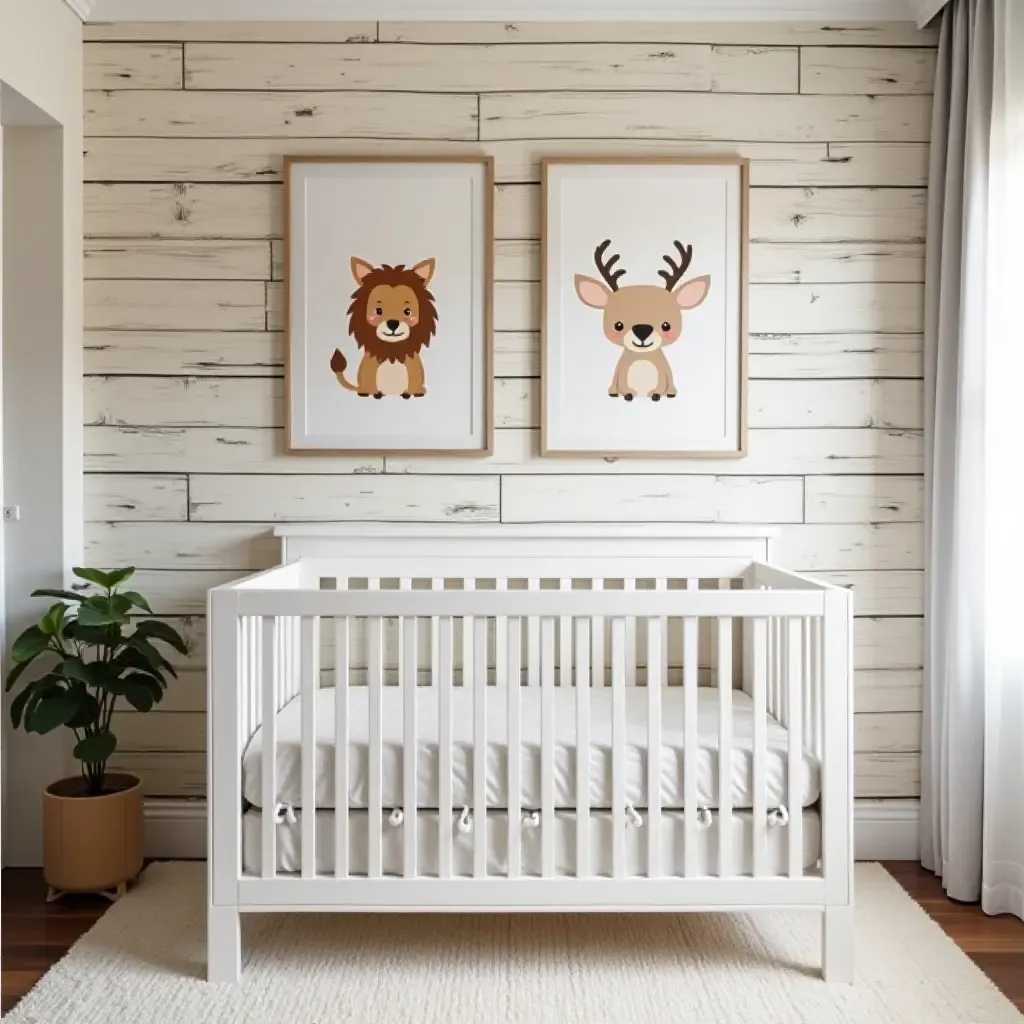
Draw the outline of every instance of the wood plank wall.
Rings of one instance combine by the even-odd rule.
[[[220,24],[97,24],[86,27],[86,374],[87,544],[90,563],[138,565],[141,588],[196,641],[182,678],[157,714],[120,716],[118,765],[141,773],[153,795],[201,796],[205,786],[204,590],[276,560],[268,528],[280,520],[580,522],[763,521],[785,524],[776,560],[854,588],[856,596],[856,791],[860,797],[906,797],[918,794],[922,647],[922,297],[926,167],[935,38],[908,25]],[[491,153],[497,165],[496,455],[483,462],[438,458],[286,457],[282,449],[282,153]],[[538,457],[539,158],[543,155],[739,153],[751,158],[750,458],[715,462],[543,460]]]

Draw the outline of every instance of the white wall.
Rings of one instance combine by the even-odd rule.
[[[81,24],[61,0],[0,0],[0,80],[4,87],[3,120],[14,124],[4,131],[3,250],[3,486],[5,503],[20,505],[23,520],[4,526],[6,643],[40,613],[40,602],[27,598],[33,586],[61,584],[66,567],[80,560],[82,543],[81,352],[82,306],[82,103]],[[41,848],[41,790],[69,768],[64,736],[41,738],[10,733],[4,704],[4,864],[39,864]]]
[[[158,713],[119,717],[120,766],[139,772],[153,795],[201,797],[205,786],[205,690],[201,646],[206,587],[274,561],[270,525],[286,519],[537,521],[774,520],[785,526],[777,560],[856,587],[856,786],[859,797],[909,798],[918,794],[922,643],[921,335],[925,191],[934,37],[906,24],[831,30],[805,25],[367,24],[356,25],[98,25],[86,29],[86,542],[89,561],[140,566],[139,586],[166,616],[189,617],[198,652]],[[489,460],[284,456],[281,261],[283,153],[350,153],[492,153],[497,165],[496,454]],[[738,153],[752,158],[750,457],[739,462],[542,460],[538,456],[539,158],[545,154]]]

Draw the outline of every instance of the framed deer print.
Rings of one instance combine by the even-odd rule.
[[[488,158],[288,157],[285,162],[286,252],[286,376],[288,451],[488,455],[492,447],[492,346],[491,337],[493,164]]]
[[[549,455],[718,458],[745,455],[746,400],[747,161],[729,157],[704,159],[594,160],[549,159],[543,162],[542,452]]]

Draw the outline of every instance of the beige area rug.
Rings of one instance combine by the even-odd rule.
[[[244,918],[243,982],[238,986],[208,986],[203,979],[205,951],[204,864],[163,863],[150,866],[137,888],[112,908],[5,1020],[13,1024],[383,1024],[431,1022],[542,1024],[753,1024],[1020,1024],[1024,1019],[878,864],[857,865],[857,984],[852,986],[827,985],[818,978],[820,914],[776,913],[757,915],[539,915],[517,916],[287,915]]]

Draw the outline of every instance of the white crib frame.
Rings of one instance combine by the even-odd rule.
[[[767,564],[773,528],[714,526],[399,526],[365,524],[281,526],[282,565],[209,592],[209,789],[208,980],[238,981],[241,971],[241,913],[352,911],[437,912],[720,911],[804,909],[823,913],[823,975],[828,981],[853,981],[852,788],[852,600],[848,591]],[[805,745],[821,760],[821,858],[816,868],[803,868],[799,806],[791,817],[787,874],[768,875],[763,854],[771,809],[766,806],[764,729],[754,734],[753,876],[694,876],[689,854],[699,819],[693,761],[684,770],[684,824],[687,839],[684,877],[662,877],[659,854],[651,856],[650,876],[621,877],[621,840],[628,811],[617,798],[613,807],[614,877],[551,877],[547,849],[543,877],[518,877],[518,855],[510,854],[509,876],[486,877],[485,841],[475,842],[474,877],[444,877],[445,842],[439,837],[442,877],[415,877],[415,855],[405,858],[404,876],[381,875],[380,865],[380,773],[371,722],[368,876],[347,877],[347,795],[337,797],[338,842],[335,875],[318,875],[313,842],[316,815],[303,814],[301,875],[278,875],[272,825],[263,829],[263,875],[242,872],[242,751],[261,721],[265,727],[265,750],[275,751],[274,715],[291,697],[311,695],[319,674],[318,620],[382,622],[383,617],[430,618],[434,626],[465,616],[523,629],[529,619],[543,621],[545,633],[594,615],[612,621],[612,708],[624,708],[625,622],[646,619],[652,637],[652,677],[667,663],[657,624],[668,616],[684,618],[684,700],[696,699],[698,617],[717,618],[719,668],[730,680],[732,620],[754,620],[743,634],[743,680],[757,707],[766,707],[791,726],[787,766],[794,773]],[[314,807],[313,699],[303,703],[302,806]],[[371,643],[367,674],[372,709],[384,675]],[[498,580],[495,590],[439,589],[443,579]],[[319,589],[324,578],[371,580],[369,590]],[[722,697],[722,748],[731,756],[731,698]],[[660,735],[660,690],[647,696],[651,736]],[[696,589],[697,579],[742,579],[742,589]],[[579,579],[624,581],[621,589],[569,589]],[[651,786],[648,826],[661,826],[659,786]],[[578,726],[589,730],[589,691],[577,692]],[[519,806],[509,807],[509,850],[519,842]],[[274,791],[276,756],[264,757],[264,792]],[[620,758],[618,746],[613,753],[614,792],[625,794]],[[442,774],[440,836],[451,823]],[[546,657],[540,686],[554,685],[555,665]],[[415,836],[417,810],[405,808],[406,836]],[[518,777],[510,767],[509,804],[518,804]],[[507,579],[530,579],[530,590],[504,589]],[[372,589],[381,579],[400,579],[401,590]],[[433,590],[408,589],[410,579],[433,579]],[[560,589],[532,589],[538,579],[559,579]],[[589,678],[592,667],[577,641],[576,654]],[[555,812],[545,794],[541,828]],[[348,687],[348,670],[337,668],[335,682]],[[488,811],[482,783],[473,804]],[[722,795],[720,812],[732,814],[731,797]],[[669,589],[665,581],[686,579],[686,589]],[[656,589],[635,589],[635,580],[652,580]],[[474,737],[483,736],[482,712],[476,719]],[[405,644],[399,672],[410,670]],[[586,796],[576,816],[590,815]],[[695,731],[683,754],[697,748]],[[450,670],[451,649],[440,652]]]

